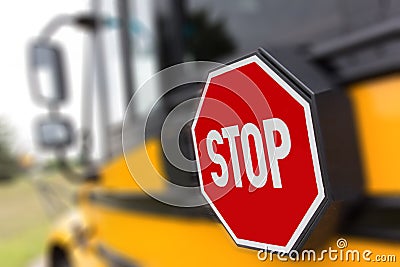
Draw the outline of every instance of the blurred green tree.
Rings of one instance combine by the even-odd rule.
[[[234,42],[227,29],[226,25],[222,19],[216,20],[211,19],[207,10],[201,10],[192,13],[186,17],[186,22],[184,30],[185,47],[188,53],[196,60],[216,60],[221,57],[231,54],[235,49]]]
[[[19,165],[17,157],[12,151],[11,147],[12,141],[12,135],[10,127],[5,120],[0,118],[0,182],[8,181],[15,177],[19,170]]]

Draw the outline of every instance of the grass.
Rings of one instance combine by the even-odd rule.
[[[8,267],[19,267],[26,266],[30,263],[37,257],[44,252],[45,238],[49,230],[49,224],[48,223],[38,226],[32,227],[32,229],[28,229],[21,232],[15,236],[9,239],[5,242],[0,243],[0,260],[1,258],[0,266]]]
[[[60,208],[55,212],[50,213],[51,209],[50,203],[38,189],[41,185],[50,185],[57,193],[66,190],[59,190],[64,186],[58,177],[51,177],[41,179],[42,183],[34,182],[26,175],[11,182],[5,183],[0,183],[0,267],[22,267],[26,266],[33,260],[44,252],[46,238],[51,226],[52,219],[64,209]]]

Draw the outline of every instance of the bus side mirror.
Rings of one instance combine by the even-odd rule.
[[[48,41],[39,40],[32,42],[28,48],[28,59],[30,86],[33,97],[37,103],[49,107],[60,104],[66,100],[66,87],[64,73],[64,65],[62,53],[60,47],[53,43]]]
[[[37,120],[34,126],[35,130],[35,142],[38,144],[40,148],[47,150],[62,150],[68,147],[72,144],[74,140],[73,127],[70,121],[64,117],[58,116],[48,116]]]

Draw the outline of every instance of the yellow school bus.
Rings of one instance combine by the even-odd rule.
[[[131,0],[93,0],[87,13],[58,16],[47,25],[29,48],[30,79],[33,99],[49,112],[36,122],[36,139],[41,148],[53,151],[60,164],[60,169],[68,179],[79,184],[75,197],[76,209],[62,217],[49,235],[47,243],[47,262],[49,266],[251,266],[295,264],[304,265],[398,264],[400,254],[400,184],[398,180],[400,141],[400,60],[397,56],[400,46],[397,41],[400,30],[399,4],[393,2],[391,7],[365,1],[285,1]],[[216,64],[210,64],[204,69],[200,61],[225,63],[255,51],[260,47],[266,50],[304,83],[323,79],[332,92],[345,99],[346,106],[330,107],[324,117],[324,122],[334,126],[327,137],[335,144],[328,153],[343,164],[337,171],[354,191],[354,198],[339,201],[333,212],[311,236],[304,249],[314,249],[310,259],[301,259],[302,251],[284,256],[238,247],[208,205],[187,204],[202,200],[196,172],[179,169],[171,163],[164,149],[164,144],[175,144],[185,158],[193,160],[193,147],[190,135],[190,120],[175,119],[177,132],[162,133],[162,126],[168,115],[181,103],[200,96],[203,83],[197,80],[165,93],[168,81],[160,79],[150,87],[151,77],[159,71],[184,62],[195,61],[194,65],[180,65],[178,76],[205,75]],[[87,33],[82,90],[82,119],[77,136],[71,122],[59,111],[68,97],[66,71],[60,46],[54,39],[54,34],[67,24]],[[65,155],[74,141],[79,141],[82,168],[71,167]],[[170,183],[193,188],[189,193],[171,188]],[[190,116],[197,107],[195,100],[188,109],[180,112]],[[332,119],[338,113],[346,118],[346,125]],[[354,139],[351,143],[342,142],[343,131]],[[169,199],[186,207],[164,203]]]

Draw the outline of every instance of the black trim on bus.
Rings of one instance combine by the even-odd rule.
[[[400,72],[400,59],[397,57],[384,57],[374,61],[359,65],[348,67],[343,70],[341,70],[338,79],[338,83],[345,84],[349,84],[367,80],[369,79],[378,78],[387,75],[395,74]]]
[[[400,18],[395,18],[372,26],[367,26],[366,28],[356,31],[354,31],[346,35],[340,36],[330,40],[316,44],[310,47],[310,58],[314,60],[322,60],[339,56],[340,55],[348,53],[356,52],[362,49],[370,47],[400,37]]]
[[[154,215],[158,215],[194,219],[205,219],[213,221],[218,221],[217,217],[209,205],[205,205],[196,207],[179,207],[166,204],[143,193],[117,193],[95,192],[91,192],[89,195],[89,201],[95,204],[130,212],[137,212]]]
[[[141,266],[135,261],[127,258],[114,251],[114,250],[107,246],[103,244],[101,244],[97,246],[97,253],[107,262],[108,266],[115,267],[136,267]]]
[[[309,45],[307,51],[309,61],[316,64],[329,73],[334,76],[336,83],[346,85],[364,80],[399,72],[400,70],[400,60],[398,57],[391,55],[377,57],[373,60],[364,60],[356,64],[350,63],[338,68],[334,63],[338,58],[349,57],[356,55],[362,51],[372,50],[398,40],[400,37],[400,18],[394,18],[359,30],[353,31],[347,34],[328,40]]]
[[[345,218],[341,230],[343,234],[367,237],[396,241],[400,241],[400,196],[384,196],[380,197],[372,197],[368,198],[361,204],[351,209]]]

